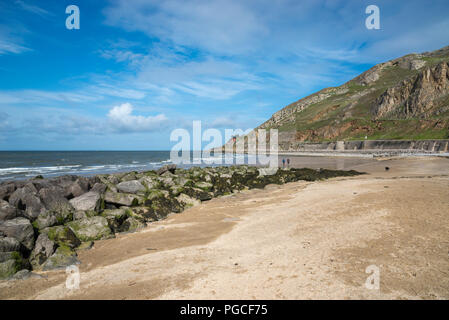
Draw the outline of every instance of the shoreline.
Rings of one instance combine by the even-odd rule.
[[[0,298],[14,299],[290,299],[449,299],[449,279],[440,271],[449,268],[447,257],[447,224],[447,204],[444,200],[449,198],[449,160],[443,158],[407,159],[386,160],[368,164],[356,165],[352,169],[363,168],[367,175],[338,178],[317,182],[296,182],[247,191],[214,199],[186,211],[180,215],[171,215],[165,220],[154,223],[135,233],[118,235],[115,239],[97,241],[92,249],[79,252],[81,279],[80,290],[67,290],[64,285],[66,276],[65,271],[52,271],[40,273],[47,278],[0,282]],[[366,278],[365,268],[373,263],[381,268],[381,291],[367,290],[363,285]],[[389,171],[384,170],[385,165],[391,167]]]
[[[300,169],[291,168],[271,170],[248,166],[212,167],[183,169],[171,164],[154,171],[132,172],[98,175],[90,177],[74,176],[62,176],[50,179],[39,177],[23,181],[8,182],[0,185],[0,279],[29,277],[33,275],[30,271],[45,271],[63,268],[79,263],[77,252],[82,248],[91,248],[95,241],[115,238],[117,234],[137,231],[154,222],[163,220],[173,213],[180,213],[187,209],[221,196],[225,196],[251,189],[262,189],[268,185],[274,184],[279,185],[300,180],[312,181],[341,176],[355,176],[363,173],[355,171]]]
[[[65,175],[76,175],[88,177],[104,174],[116,174],[129,172],[133,171],[142,172],[149,170],[156,170],[162,166],[172,162],[167,157],[169,157],[169,151],[164,152],[158,151],[156,152],[166,154],[160,162],[153,162],[149,159],[140,159],[137,161],[132,160],[132,156],[134,152],[130,152],[130,157],[127,163],[118,162],[114,164],[109,161],[106,163],[89,162],[88,164],[81,164],[78,159],[59,159],[66,161],[62,164],[57,162],[60,157],[66,158],[66,155],[60,155],[51,160],[47,163],[43,163],[33,166],[28,165],[24,167],[16,164],[6,167],[0,168],[0,184],[4,184],[5,182],[22,181],[41,175],[46,178],[52,178]],[[314,151],[278,151],[278,166],[282,168],[282,157],[297,157],[301,159],[316,157],[334,159],[354,158],[365,159],[374,159],[414,157],[449,157],[449,153],[445,152],[426,152],[416,151],[412,152],[404,150],[371,150],[355,151],[318,150]],[[256,156],[257,154],[248,153],[240,154],[234,154],[235,158],[233,164],[209,164],[204,160],[199,164],[181,164],[180,168],[201,167],[206,167],[211,166],[215,167],[246,164],[245,163],[238,163],[241,159],[237,157],[243,157],[247,165],[250,161],[247,157]],[[59,151],[53,151],[49,153],[59,154]],[[88,151],[94,154],[97,151]],[[123,156],[123,152],[118,152]],[[221,156],[225,154],[220,152]],[[144,154],[149,152],[140,152]],[[333,167],[331,163],[329,168]],[[251,164],[251,166],[259,164]]]
[[[412,157],[449,157],[449,152],[444,153],[420,152],[393,151],[363,151],[359,152],[341,151],[317,151],[313,152],[291,151],[282,151],[277,153],[280,156],[299,156],[297,157],[306,156],[329,157],[345,157],[374,158],[395,157],[399,158]]]

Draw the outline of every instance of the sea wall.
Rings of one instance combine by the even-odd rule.
[[[281,141],[279,143],[279,151],[303,151],[307,152],[324,151],[334,151],[338,152],[359,151],[371,152],[388,151],[402,152],[419,153],[449,153],[449,140],[372,140],[350,141],[341,141],[317,143],[293,142]]]

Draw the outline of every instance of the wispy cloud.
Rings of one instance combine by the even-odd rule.
[[[17,43],[14,43],[13,40],[1,39],[0,40],[0,55],[2,54],[6,54],[10,53],[14,54],[18,54],[24,52],[32,50],[28,48]]]
[[[63,20],[49,19],[55,16],[42,1],[27,0],[0,1],[2,16],[0,24],[0,58],[7,54],[10,63],[3,65],[2,75],[10,73],[3,80],[4,88],[0,88],[0,109],[11,116],[1,122],[2,136],[8,135],[11,145],[26,133],[36,141],[47,134],[61,138],[93,135],[99,146],[119,136],[126,143],[126,135],[139,136],[143,139],[158,135],[174,125],[190,126],[192,120],[202,119],[206,126],[244,128],[258,125],[285,105],[325,87],[340,85],[375,64],[414,51],[432,50],[448,44],[449,17],[447,0],[433,0],[431,6],[417,0],[402,1],[376,0],[381,12],[381,30],[375,31],[365,29],[367,0],[207,0],[111,0],[100,2],[84,1],[82,12],[90,14],[81,31],[65,32]]]
[[[144,99],[147,93],[143,90],[137,90],[126,86],[122,84],[111,84],[104,83],[100,84],[94,85],[86,90],[89,92],[98,94],[102,96],[106,96],[120,98],[138,100]]]
[[[3,7],[4,3],[0,3],[0,14],[2,18],[0,22],[0,55],[9,54],[18,54],[32,50],[25,45],[24,36],[30,33],[29,29],[21,22],[14,20],[14,11],[12,11],[7,7]]]
[[[106,24],[130,31],[139,31],[150,37],[159,39],[157,45],[150,46],[144,56],[129,49],[123,51],[115,49],[103,52],[104,57],[121,61],[138,61],[136,76],[136,86],[140,83],[150,83],[173,92],[205,99],[227,100],[245,92],[277,88],[278,93],[296,91],[298,96],[308,93],[319,84],[324,87],[348,80],[348,76],[357,75],[348,68],[348,61],[357,60],[362,51],[360,47],[363,42],[349,42],[343,46],[336,46],[334,38],[339,38],[343,41],[347,41],[340,30],[348,27],[349,21],[344,20],[331,32],[320,25],[318,20],[311,19],[319,13],[327,17],[334,13],[333,19],[337,19],[344,14],[335,14],[335,7],[342,7],[349,12],[355,8],[354,2],[347,9],[345,3],[331,4],[327,1],[284,1],[277,2],[261,0],[257,2],[229,0],[193,1],[168,0],[163,2],[135,0],[131,1],[115,0],[104,11]],[[364,20],[364,11],[360,10],[360,20]]]
[[[43,17],[49,17],[53,15],[52,13],[38,6],[28,3],[23,0],[16,0],[10,3],[11,6],[4,7],[0,5],[0,9],[2,10],[2,18],[6,17],[2,23],[0,23],[0,55],[9,54],[19,54],[33,50],[24,45],[23,35],[32,33],[28,30],[23,21],[14,20],[15,13],[12,8],[17,7],[24,11]]]
[[[91,95],[73,91],[64,92],[62,91],[54,91],[32,90],[17,90],[13,91],[6,91],[0,92],[0,104],[39,104],[37,105],[43,104],[47,105],[53,102],[79,103],[92,102],[98,101],[104,98],[100,95]]]
[[[23,43],[23,39],[21,37],[18,33],[18,31],[8,26],[0,24],[0,55],[5,54],[19,54],[27,51],[31,51],[31,49],[26,47]],[[27,32],[26,29],[24,32],[22,29],[22,33]]]
[[[247,130],[249,126],[248,127],[248,122],[246,118],[246,122],[241,116],[242,115],[236,114],[235,113],[231,115],[227,115],[219,116],[215,118],[211,121],[205,121],[206,128],[207,127],[222,129],[238,129]],[[252,128],[252,126],[249,127]]]
[[[116,98],[138,100],[143,99],[146,95],[145,91],[134,89],[121,83],[115,83],[111,84],[104,82],[98,83],[94,83],[86,85],[79,89],[70,91],[27,90],[16,90],[0,91],[0,105],[25,105],[29,104],[38,105],[48,105],[64,103],[75,104],[86,104],[99,102],[107,99]]]
[[[111,25],[118,25],[130,31],[141,31],[152,37],[169,40],[176,44],[203,48],[209,51],[224,53],[233,53],[237,51],[243,52],[252,49],[252,42],[248,39],[258,39],[260,34],[266,31],[265,27],[262,22],[258,20],[253,10],[239,1],[216,0],[206,1],[195,0],[191,1],[175,1],[171,0],[163,1],[152,0],[146,1],[114,1],[112,5],[104,10],[106,17],[106,24]]]
[[[132,66],[134,66],[138,64],[143,60],[144,56],[144,55],[139,53],[135,53],[130,50],[108,49],[110,50],[100,50],[99,52],[102,57],[106,59],[112,59],[116,61],[117,62],[126,62],[130,64]]]
[[[29,4],[24,1],[20,0],[16,0],[15,3],[22,9],[31,13],[39,15],[43,17],[48,16],[53,14],[42,8],[35,5]]]

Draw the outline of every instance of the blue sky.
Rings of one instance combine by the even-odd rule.
[[[249,129],[260,124],[285,105],[325,87],[340,85],[375,64],[410,53],[434,50],[449,44],[449,1],[440,1],[286,0],[193,0],[122,0],[98,1],[76,0],[10,0],[0,2],[0,150],[168,150],[175,144],[168,139],[174,128],[191,128],[192,120],[201,120],[204,127]],[[381,30],[368,30],[365,26],[365,8],[372,3],[380,8]],[[80,8],[80,30],[67,30],[65,8],[72,3]]]

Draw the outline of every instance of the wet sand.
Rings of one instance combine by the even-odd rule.
[[[139,233],[118,235],[115,239],[96,242],[93,249],[79,252],[81,277],[80,290],[70,290],[65,287],[66,271],[41,273],[47,278],[0,282],[0,299],[449,299],[449,158],[414,158],[382,160],[366,159],[327,159],[328,163],[314,157],[290,157],[292,166],[352,169],[367,172],[367,175],[314,182],[297,182],[279,186],[268,186],[262,190],[253,190],[215,199],[151,225]],[[380,290],[371,290],[364,287],[368,275],[365,271],[372,264],[380,269]]]
[[[338,156],[334,157],[316,156],[302,156],[280,155],[278,158],[278,163],[279,167],[283,166],[282,160],[285,159],[286,160],[285,165],[286,169],[289,166],[295,168],[310,168],[315,169],[322,168],[336,170],[350,170],[361,166],[370,165],[370,164],[374,165],[380,161],[373,158],[363,157],[344,157]],[[290,161],[290,166],[287,162],[288,158]]]

